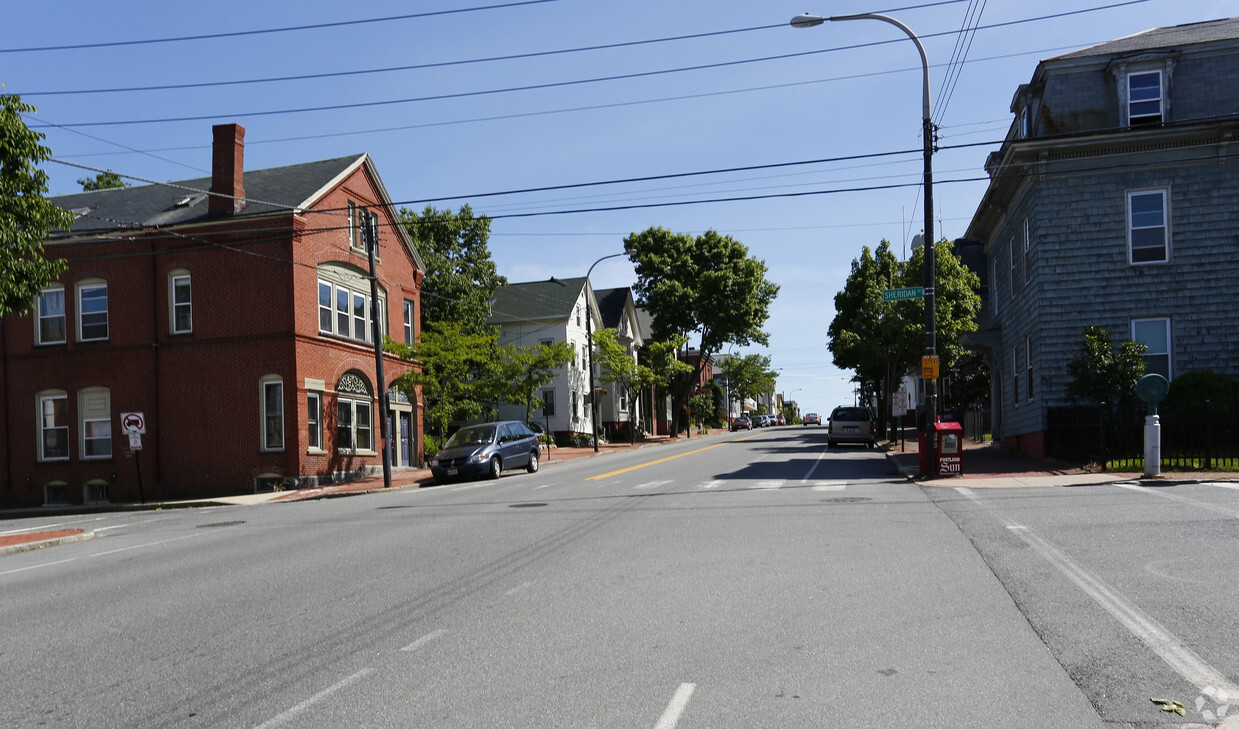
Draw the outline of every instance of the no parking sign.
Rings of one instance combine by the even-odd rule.
[[[120,414],[122,431],[128,434],[146,434],[145,423],[143,413],[139,412],[129,412]]]

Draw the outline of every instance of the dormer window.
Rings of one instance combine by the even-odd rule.
[[[1162,71],[1157,70],[1145,72],[1133,73],[1128,74],[1128,111],[1130,126],[1159,125],[1163,120],[1163,100]]]

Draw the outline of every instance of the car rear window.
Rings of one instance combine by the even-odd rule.
[[[838,408],[832,415],[832,420],[841,421],[865,421],[869,420],[868,412],[863,408]]]

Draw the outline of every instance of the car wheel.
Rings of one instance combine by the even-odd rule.
[[[536,473],[539,469],[539,462],[540,450],[535,450],[530,453],[529,460],[527,467],[527,471],[530,473]]]
[[[832,440],[828,438],[828,447],[833,447],[835,446],[835,442]]]
[[[490,460],[488,475],[490,479],[497,479],[500,477],[502,470],[502,465],[499,456],[495,456]]]

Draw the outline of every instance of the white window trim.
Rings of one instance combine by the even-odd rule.
[[[170,333],[176,335],[193,333],[192,312],[192,280],[189,271],[178,270],[170,273],[168,278],[169,326]],[[176,297],[177,283],[182,280],[189,286],[189,302],[181,303],[177,302]],[[188,308],[189,312],[189,324],[187,328],[178,329],[177,308],[181,306]]]
[[[1171,242],[1172,238],[1171,221],[1171,191],[1169,187],[1136,189],[1126,191],[1126,229],[1129,266],[1165,265],[1171,263]],[[1163,241],[1162,246],[1163,258],[1159,260],[1138,262],[1134,260],[1133,233],[1136,229],[1133,222],[1132,200],[1134,196],[1150,195],[1160,193],[1162,202],[1162,221]],[[1150,226],[1139,230],[1153,229]]]
[[[69,439],[70,424],[68,420],[68,401],[67,392],[60,390],[49,390],[37,394],[36,399],[37,408],[36,415],[36,422],[38,442],[37,447],[39,462],[65,462],[70,460]],[[65,453],[64,457],[47,457],[44,451],[44,434],[47,429],[44,422],[44,402],[50,400],[64,400],[66,412],[65,414],[66,420],[64,427]]]
[[[323,393],[319,391],[308,391],[306,395],[307,411],[307,455],[323,455],[327,453],[323,448],[324,427],[323,420],[324,413],[323,406]],[[317,434],[317,446],[313,443]],[[310,417],[316,414],[316,419]]]
[[[59,284],[45,287],[36,298],[36,310],[34,319],[35,331],[35,343],[40,346],[66,344],[67,340],[67,305],[64,286]],[[42,340],[42,325],[44,320],[57,319],[61,319],[62,338],[58,340]],[[57,316],[45,316],[43,310],[43,297],[52,293],[59,293],[60,295],[62,313]]]
[[[1126,77],[1126,94],[1125,105],[1127,116],[1128,126],[1134,125],[1138,126],[1143,123],[1138,120],[1155,119],[1157,124],[1163,123],[1166,119],[1166,85],[1165,80],[1166,76],[1161,68],[1144,68],[1142,69],[1128,70]],[[1133,105],[1137,103],[1151,103],[1152,99],[1137,101],[1132,99],[1131,80],[1132,76],[1143,76],[1156,74],[1158,81],[1158,94],[1156,100],[1158,110],[1156,114],[1141,114],[1134,117],[1131,112]]]
[[[403,328],[405,340],[405,344],[409,345],[413,344],[413,312],[414,308],[412,300],[403,299]]]
[[[1016,244],[1015,236],[1011,235],[1009,241],[1009,279],[1010,297],[1013,301],[1016,297],[1016,283],[1017,277],[1016,273],[1017,267]]]
[[[78,406],[77,421],[79,428],[79,459],[83,461],[99,461],[112,459],[115,452],[111,413],[110,389],[102,387],[87,387],[78,392]],[[107,454],[88,455],[87,443],[88,439],[88,424],[103,423],[107,426],[108,434],[107,440],[108,450]],[[98,413],[104,417],[90,417],[86,405],[86,399],[101,395],[107,400],[105,412]],[[88,440],[102,441],[104,438],[94,438]]]
[[[996,319],[999,313],[999,295],[997,281],[998,283],[998,263],[996,255],[991,262],[990,291],[991,309],[991,315]]]
[[[1020,380],[1018,365],[1018,346],[1012,343],[1010,353],[1010,362],[1012,375],[1011,379],[1013,394],[1012,402],[1016,406],[1020,405],[1019,394],[1019,378]]]
[[[1025,287],[1031,281],[1031,242],[1030,221],[1028,217],[1024,217],[1022,223],[1023,247],[1023,276]]]
[[[78,341],[82,342],[95,341],[107,341],[110,337],[109,308],[106,304],[108,291],[107,281],[100,279],[88,279],[78,283],[75,290],[75,295],[77,311]],[[83,317],[87,315],[82,304],[83,293],[89,289],[100,289],[104,289],[105,307],[103,312],[105,333],[102,337],[85,337],[84,332],[84,325]],[[99,312],[91,312],[96,314]]]
[[[320,334],[359,344],[373,344],[373,320],[376,310],[369,292],[320,277],[316,280],[315,293],[317,326]],[[331,329],[323,329],[322,315],[325,310],[321,304],[321,286],[330,286],[331,296]],[[357,322],[355,314],[355,298],[359,295],[363,300],[363,332],[361,337],[356,336]],[[380,291],[378,311],[386,314],[386,299]],[[387,335],[387,326],[384,316],[379,318],[380,336]],[[349,331],[341,334],[341,315],[347,315]],[[339,297],[342,293],[347,296],[347,311],[341,311]]]
[[[283,452],[286,448],[287,439],[286,432],[286,413],[283,378],[278,375],[265,375],[260,378],[259,406],[260,418],[260,452]],[[269,442],[267,428],[269,416],[267,409],[267,399],[268,389],[272,386],[278,386],[280,409],[279,415],[280,421],[280,443],[274,446]]]
[[[1163,323],[1164,327],[1167,350],[1163,352],[1152,352],[1146,351],[1142,357],[1154,356],[1165,356],[1167,363],[1167,379],[1172,380],[1174,375],[1173,346],[1173,329],[1171,317],[1143,317],[1132,319],[1129,326],[1129,335],[1132,341],[1143,341],[1136,338],[1136,325],[1142,323],[1158,322]]]
[[[1033,355],[1031,334],[1026,334],[1025,339],[1025,374],[1026,402],[1032,402],[1035,398],[1035,389],[1033,386]]]

